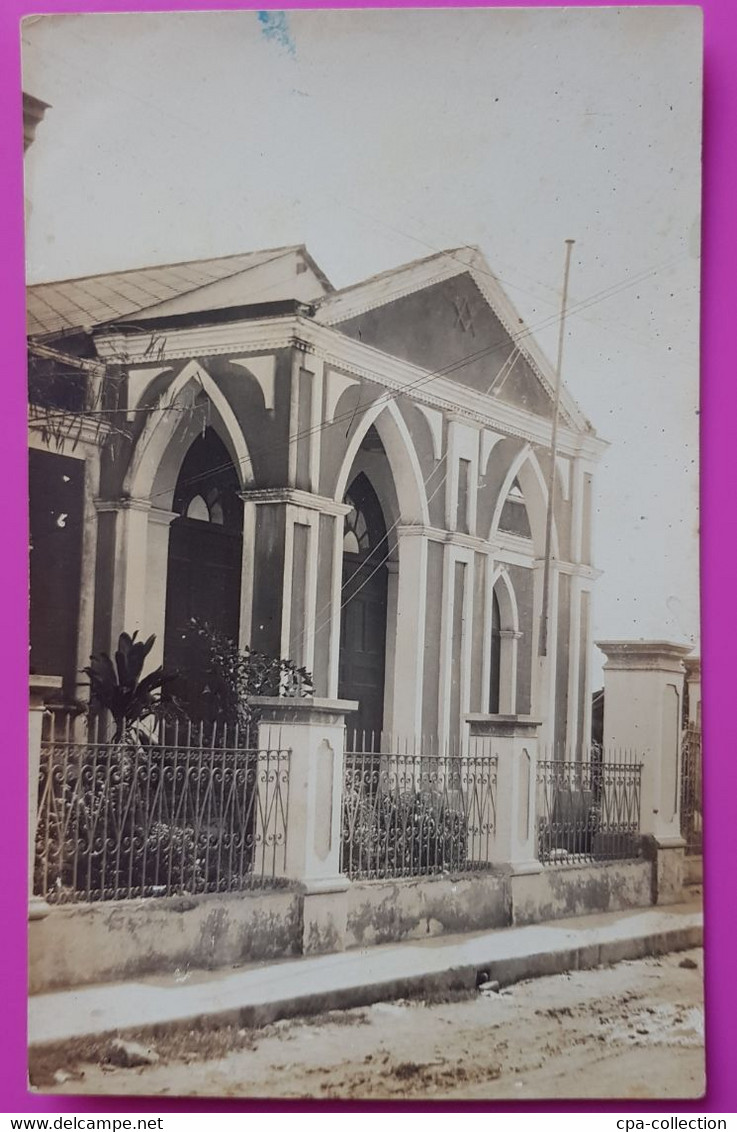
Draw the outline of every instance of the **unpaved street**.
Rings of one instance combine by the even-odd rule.
[[[392,1099],[512,1099],[595,1097],[643,1098],[692,1097],[704,1092],[702,979],[702,951],[693,951],[520,983],[501,992],[486,991],[449,1002],[397,1002],[273,1024],[259,1030],[223,1030],[170,1035],[152,1043],[158,1063],[127,1069],[109,1063],[111,1051],[104,1043],[71,1053],[46,1057],[32,1066],[32,1081],[44,1091],[79,1093]]]

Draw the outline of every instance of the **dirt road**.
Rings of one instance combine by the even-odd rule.
[[[67,1093],[388,1099],[659,1098],[681,1098],[699,1096],[704,1088],[702,952],[694,951],[520,983],[498,993],[491,989],[450,1002],[397,1002],[273,1024],[261,1029],[172,1034],[153,1043],[157,1063],[128,1069],[113,1064],[115,1056],[105,1043],[35,1062],[31,1081],[44,1092]]]

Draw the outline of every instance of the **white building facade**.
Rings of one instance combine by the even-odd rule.
[[[35,672],[62,676],[65,701],[84,696],[80,671],[92,651],[110,651],[121,631],[157,634],[152,660],[178,671],[187,667],[186,629],[192,618],[208,622],[245,647],[293,660],[312,672],[316,695],[360,702],[350,725],[373,736],[426,736],[451,748],[464,743],[469,714],[523,715],[540,721],[540,744],[576,751],[590,742],[591,559],[592,481],[603,444],[566,391],[562,394],[553,492],[548,646],[539,654],[555,378],[550,366],[479,252],[469,248],[438,254],[336,292],[303,247],[33,286],[29,298],[31,421],[31,662]]]

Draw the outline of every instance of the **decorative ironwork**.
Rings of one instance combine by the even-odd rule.
[[[640,856],[640,806],[642,765],[626,753],[619,753],[616,761],[599,749],[595,749],[579,760],[539,760],[537,766],[537,811],[538,857],[545,865],[632,859]]]
[[[681,833],[686,842],[686,855],[701,855],[703,848],[702,745],[701,731],[697,724],[689,723],[682,734],[681,777]]]
[[[496,756],[486,753],[462,756],[362,751],[346,752],[342,815],[341,871],[354,879],[388,878],[477,871],[489,868],[496,818]]]
[[[42,744],[36,841],[35,892],[50,902],[110,901],[137,897],[236,891],[278,883],[285,865],[289,779],[289,751],[255,750],[243,745],[237,729],[163,723],[150,742],[75,741],[69,723],[62,736],[50,734]]]

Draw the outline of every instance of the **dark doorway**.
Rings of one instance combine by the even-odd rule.
[[[360,472],[347,491],[345,501],[353,508],[345,518],[339,678],[339,697],[359,701],[359,710],[346,719],[350,744],[358,742],[362,749],[378,749],[383,723],[387,607],[387,532],[380,503],[367,477]]]
[[[178,517],[171,523],[168,562],[165,640],[165,668],[180,674],[173,691],[196,714],[207,674],[201,672],[203,657],[201,642],[192,630],[193,619],[207,624],[232,640],[237,640],[239,624],[242,550],[242,503],[238,495],[239,483],[236,471],[225,447],[215,432],[209,428],[191,446],[182,464],[174,495],[173,509]]]
[[[30,531],[30,669],[34,674],[55,675],[63,677],[63,699],[69,703],[74,699],[77,676],[78,623],[82,556],[82,535],[84,523],[84,461],[54,453],[31,449],[29,455]]]

